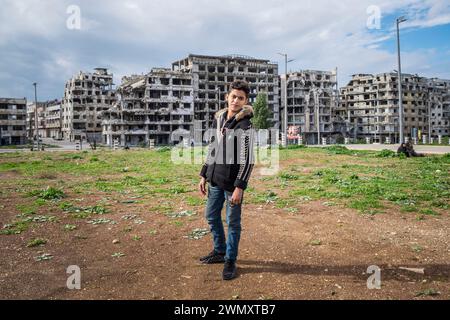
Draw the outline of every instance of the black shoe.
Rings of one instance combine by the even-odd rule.
[[[207,264],[222,263],[225,261],[225,253],[218,253],[214,250],[211,252],[206,256],[200,258],[200,260],[203,264]]]
[[[226,261],[225,262],[223,272],[223,280],[230,280],[235,278],[236,276],[236,263],[233,261],[228,260]]]

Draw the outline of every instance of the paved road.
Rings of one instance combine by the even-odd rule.
[[[75,142],[66,141],[62,140],[62,141],[55,140],[51,138],[44,138],[42,139],[44,144],[60,146],[57,148],[45,148],[45,151],[74,151],[76,150],[76,146]],[[25,148],[23,149],[0,149],[0,153],[4,153],[19,152],[17,151],[24,152],[31,152],[29,148]],[[82,148],[82,150],[91,150],[91,149],[88,143],[83,143]]]
[[[352,150],[369,150],[380,151],[384,149],[392,150],[396,152],[399,146],[398,144],[349,144],[344,146]],[[441,154],[450,153],[450,145],[414,145],[414,150],[419,153],[434,154]],[[325,147],[323,146],[312,145],[308,147]]]
[[[370,150],[379,151],[385,149],[396,151],[399,145],[397,144],[350,144],[344,146],[352,150]],[[414,147],[415,151],[419,153],[432,154],[441,154],[450,153],[450,145],[415,145]],[[58,145],[61,148],[48,148],[44,150],[49,151],[76,151],[76,145],[74,142],[64,141],[58,141],[51,139],[43,139],[46,144]],[[30,149],[0,149],[0,153],[15,152],[19,151],[26,152],[31,152]],[[83,143],[82,150],[91,150],[89,144]],[[307,147],[323,147],[325,146],[319,145],[310,145]]]

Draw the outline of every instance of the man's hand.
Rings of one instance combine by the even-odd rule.
[[[206,195],[206,179],[203,177],[202,177],[199,183],[198,188],[199,186],[199,191],[202,195]]]
[[[243,195],[243,189],[236,187],[233,193],[231,198],[230,205],[237,205],[241,204],[242,199]]]

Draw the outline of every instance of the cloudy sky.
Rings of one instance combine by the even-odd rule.
[[[114,82],[119,85],[122,75],[147,73],[152,67],[169,67],[171,63],[192,53],[210,55],[240,54],[279,62],[280,72],[284,72],[283,58],[277,52],[287,53],[294,61],[288,65],[291,71],[303,69],[329,70],[338,67],[339,86],[346,85],[351,74],[387,72],[397,68],[395,19],[403,14],[409,20],[401,24],[402,56],[402,70],[407,73],[450,79],[450,1],[446,0],[259,0],[121,0],[71,1],[51,0],[0,0],[0,97],[24,97],[34,99],[33,82],[38,82],[38,100],[62,98],[65,81],[80,70],[89,71],[96,67],[108,67],[114,74]]]

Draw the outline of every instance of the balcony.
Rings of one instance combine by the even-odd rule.
[[[25,126],[27,122],[26,122],[25,118],[24,120],[0,120],[1,125],[21,125]]]
[[[27,114],[27,110],[10,109],[0,109],[0,114],[17,115],[25,115]]]
[[[2,130],[1,133],[2,133],[2,137],[17,136],[23,136],[27,134],[27,130],[23,129],[25,130],[10,130],[6,131]]]

